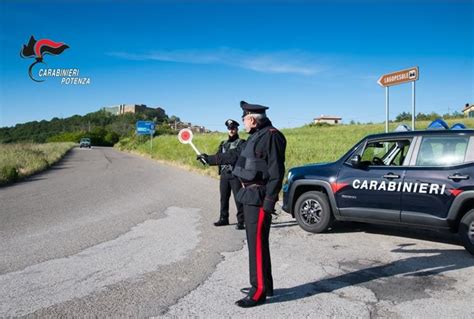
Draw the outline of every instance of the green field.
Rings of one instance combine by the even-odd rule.
[[[0,144],[0,184],[3,184],[15,181],[43,170],[47,168],[60,159],[76,144],[73,143],[48,143],[44,144]]]
[[[344,154],[355,143],[368,134],[385,132],[385,124],[363,124],[359,125],[317,126],[308,126],[282,130],[287,139],[286,162],[286,168],[311,163],[334,161]],[[180,144],[176,136],[170,135],[165,135],[153,138],[153,148],[151,148],[150,141],[147,137],[123,140],[115,145],[120,149],[140,154],[175,165],[185,167],[212,176],[217,176],[216,167],[205,167],[195,160],[196,155],[189,145]],[[193,144],[203,153],[214,154],[221,140],[226,138],[226,133],[213,133],[209,134],[194,134]],[[451,125],[460,121],[470,128],[474,128],[474,119],[458,119],[445,121]],[[430,122],[418,121],[417,128],[426,128]],[[390,123],[390,131],[394,130],[400,123]],[[246,138],[246,134],[241,133],[241,137]]]

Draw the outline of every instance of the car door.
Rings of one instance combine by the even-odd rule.
[[[368,140],[364,147],[351,156],[360,156],[360,164],[355,164],[349,160],[344,163],[338,175],[337,180],[338,189],[335,195],[338,207],[342,216],[353,219],[384,221],[399,222],[401,209],[401,193],[398,186],[404,177],[405,168],[404,163],[411,144],[411,138],[395,138]]]
[[[467,187],[473,183],[474,171],[471,154],[474,147],[474,138],[460,134],[421,136],[411,164],[406,170],[402,192],[402,205],[401,222],[438,227],[447,227],[446,218],[454,199]]]

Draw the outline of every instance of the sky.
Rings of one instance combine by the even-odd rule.
[[[319,115],[333,115],[342,117],[343,122],[383,122],[385,118],[385,89],[376,83],[381,75],[415,66],[419,66],[419,79],[416,83],[416,112],[443,114],[461,110],[466,103],[474,103],[474,1],[410,1],[406,0],[350,1],[237,1],[179,1],[26,1],[0,0],[0,127],[29,122],[87,114],[103,107],[121,104],[145,104],[150,107],[163,107],[169,116],[176,115],[182,120],[214,130],[225,131],[224,122],[229,118],[241,121],[240,100],[269,106],[267,114],[277,128],[297,127],[309,123]],[[36,64],[32,70],[37,79],[40,68],[79,68],[79,78],[90,78],[90,84],[61,84],[61,77],[50,77],[38,84],[28,76],[28,69],[35,59],[20,57],[20,51],[32,35],[38,40],[45,39],[64,43],[70,47],[58,55],[44,55],[44,64]],[[411,112],[412,84],[407,83],[390,87],[390,119],[403,112]]]

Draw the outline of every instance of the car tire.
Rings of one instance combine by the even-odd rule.
[[[472,209],[466,213],[461,220],[459,226],[459,234],[461,238],[463,244],[466,250],[470,252],[473,256],[474,254],[474,209]]]
[[[329,203],[327,195],[318,191],[310,191],[301,195],[296,202],[295,207],[295,217],[300,227],[309,232],[316,233],[321,233],[327,231],[330,227],[334,219]]]

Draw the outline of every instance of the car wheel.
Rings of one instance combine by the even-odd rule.
[[[316,233],[320,233],[326,231],[331,225],[334,219],[328,200],[327,195],[318,191],[310,191],[301,195],[298,199],[295,206],[295,216],[300,227],[309,232]]]
[[[464,247],[472,254],[474,255],[474,209],[472,209],[466,213],[463,217],[460,222],[459,229],[459,234],[463,243]]]

